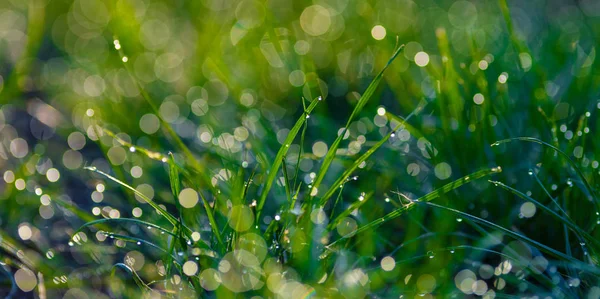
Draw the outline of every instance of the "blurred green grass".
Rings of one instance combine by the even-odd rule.
[[[0,295],[51,297],[78,297],[197,296],[306,296],[387,297],[511,296],[598,297],[598,244],[587,239],[598,238],[597,181],[599,163],[595,146],[600,78],[595,55],[600,26],[598,4],[593,0],[508,2],[504,1],[262,1],[10,0],[0,3],[0,77],[0,233]],[[490,178],[521,192],[523,197],[485,179],[473,180],[456,190],[455,180],[498,165],[504,170]],[[364,104],[360,99],[400,44],[406,45]],[[546,145],[515,141],[491,147],[495,141],[516,137],[537,138],[563,151],[575,164]],[[80,226],[95,219],[135,218],[137,222],[109,220],[75,234]],[[381,147],[362,163],[359,158],[382,139]],[[125,184],[120,185],[83,166],[105,172]],[[412,201],[428,194],[436,194],[431,204]],[[558,218],[526,198],[534,199],[565,218]],[[165,210],[161,216],[145,201],[153,200]],[[297,122],[296,139],[284,141]],[[310,101],[317,103],[308,115],[304,114]],[[388,222],[378,227],[369,226],[382,218]],[[141,193],[134,196],[127,185]]]

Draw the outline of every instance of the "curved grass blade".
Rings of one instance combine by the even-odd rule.
[[[150,228],[154,228],[171,236],[177,237],[179,236],[168,230],[155,224],[137,219],[131,218],[109,218],[107,219],[99,219],[92,221],[86,223],[79,227],[72,235],[75,235],[80,232],[85,228],[99,224],[107,223],[120,222],[124,222],[133,223]],[[203,242],[199,241],[191,244],[196,245],[206,249],[211,249]],[[191,239],[187,241],[192,241]]]
[[[353,212],[353,211],[358,209],[372,197],[373,193],[374,192],[371,192],[363,196],[364,195],[360,195],[364,198],[361,200],[356,201],[353,203],[345,210],[337,216],[334,220],[330,222],[327,228],[329,230],[333,230],[339,223],[342,220]]]
[[[374,93],[378,86],[382,78],[385,71],[404,48],[404,45],[400,45],[396,50],[382,70],[377,75],[371,82],[358,101],[346,123],[345,127],[335,140],[326,154],[320,169],[313,184],[313,189],[318,191],[318,189],[336,155],[337,150],[350,125],[354,119],[362,110]]]
[[[260,219],[260,215],[265,202],[282,162],[284,157],[289,149],[289,147],[295,138],[302,126],[306,121],[307,117],[316,106],[321,99],[321,97],[317,97],[319,98],[314,99],[311,103],[305,110],[288,134],[284,142],[280,148],[269,171],[268,176],[265,182],[264,188],[258,202],[257,207],[256,219]]]
[[[516,137],[497,141],[490,146],[496,146],[501,144],[510,142],[515,141],[523,141],[535,143],[548,147],[565,157],[569,163],[575,170],[578,176],[580,176],[587,190],[590,197],[588,199],[594,203],[596,210],[596,212],[600,212],[600,205],[596,197],[594,192],[589,183],[585,177],[583,173],[577,165],[566,153],[562,151],[558,148],[548,143],[538,139],[530,137]]]
[[[462,186],[474,180],[497,173],[502,171],[500,167],[496,167],[494,168],[481,170],[467,176],[461,178],[445,185],[391,212],[382,217],[367,224],[359,228],[352,233],[342,237],[326,246],[327,250],[335,251],[334,246],[339,242],[367,230],[375,228],[391,220],[396,218],[415,207],[418,202],[428,202]],[[323,258],[329,254],[325,253],[320,257]]]
[[[10,255],[12,255],[15,260],[22,264],[26,267],[33,271],[37,267],[41,268],[41,266],[46,266],[42,264],[35,264],[33,260],[32,260],[21,253],[25,251],[14,244],[18,244],[12,237],[2,230],[0,230],[0,248]],[[46,268],[43,270],[46,271],[50,269]]]
[[[182,219],[183,213],[181,205],[178,199],[180,192],[180,181],[178,169],[174,159],[174,155],[170,152],[168,161],[169,165],[169,177],[170,185],[171,189],[179,215],[177,225],[174,229],[177,233],[176,237],[171,240],[170,251],[171,255],[175,247],[175,246],[178,241],[182,248],[186,248],[186,239],[183,235],[183,226]],[[169,273],[170,266],[171,264],[169,262],[167,269],[167,273]]]
[[[144,244],[152,247],[164,253],[169,255],[173,258],[173,262],[177,264],[177,265],[181,265],[178,261],[176,256],[175,256],[171,254],[165,249],[149,241],[140,238],[118,234],[110,232],[105,232],[103,233],[112,239],[116,239],[121,240],[128,242],[139,244],[139,245]]]
[[[151,288],[146,284],[143,281],[139,276],[135,270],[134,270],[129,266],[123,263],[116,263],[113,267],[111,273],[111,277],[115,277],[114,276],[116,272],[116,268],[120,268],[123,269],[131,275],[134,281],[142,291],[152,291],[152,288]]]
[[[329,189],[323,196],[320,201],[320,206],[323,207],[327,202],[329,198],[331,198],[338,188],[340,186],[346,181],[359,166],[365,161],[377,150],[384,144],[388,141],[392,134],[403,127],[407,125],[407,121],[414,115],[421,111],[428,102],[422,102],[419,106],[404,119],[400,119],[398,125],[394,129],[356,160],[351,167],[347,168],[344,172],[333,184]]]
[[[103,223],[122,222],[129,222],[156,229],[167,234],[174,235],[171,231],[163,228],[155,224],[137,219],[131,218],[109,218],[105,219],[99,219],[88,222],[79,227],[72,235],[75,235],[83,230],[84,228],[92,226]]]
[[[582,262],[561,252],[560,252],[541,243],[525,236],[508,229],[489,221],[472,215],[458,210],[428,202],[426,202],[427,205],[452,212],[461,215],[461,216],[480,223],[492,228],[497,229],[510,236],[521,241],[528,243],[537,247],[541,250],[560,259],[567,260],[573,263],[581,264]]]
[[[157,204],[142,193],[137,190],[129,185],[102,171],[97,169],[96,167],[85,167],[85,169],[98,173],[119,184],[132,191],[155,209],[156,209],[158,213],[162,216],[174,226],[177,226],[177,219]]]
[[[213,188],[213,187],[210,181],[210,177],[206,175],[207,171],[205,167],[200,163],[199,163],[190,150],[185,144],[169,123],[163,119],[156,104],[152,100],[150,96],[134,74],[129,64],[123,62],[123,65],[131,79],[137,87],[142,97],[149,105],[157,117],[158,117],[161,124],[165,129],[170,137],[178,148],[182,151],[189,164],[197,171],[198,175],[201,179],[209,188]],[[118,52],[121,58],[125,57],[123,49],[119,49]]]
[[[122,139],[109,129],[101,127],[102,131],[104,132],[111,137],[115,139],[118,143],[131,149],[132,148],[137,152],[143,153],[145,155],[149,158],[154,160],[163,162],[163,160],[165,157],[163,154],[149,150],[145,148],[138,146],[135,145]]]
[[[571,229],[573,232],[581,238],[585,239],[594,244],[600,247],[600,242],[584,230],[578,226],[569,219],[561,216],[557,213],[534,199],[519,191],[501,182],[495,181],[490,181],[494,186],[498,186],[516,195],[522,199],[533,203],[541,209],[548,213]]]
[[[211,228],[215,237],[216,237],[218,242],[221,247],[222,248],[226,248],[225,247],[216,223],[213,212],[208,202],[201,191],[197,193],[199,195],[207,214]]]

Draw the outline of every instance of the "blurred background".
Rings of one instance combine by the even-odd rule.
[[[350,226],[362,226],[401,205],[403,195],[413,200],[451,181],[481,169],[502,166],[503,172],[493,178],[549,205],[554,197],[578,224],[598,236],[594,228],[600,219],[582,180],[564,157],[537,144],[513,142],[490,147],[497,140],[522,136],[536,137],[564,151],[582,170],[595,190],[598,174],[597,115],[600,104],[600,73],[595,55],[600,28],[600,2],[592,0],[470,1],[364,1],[342,0],[287,1],[221,0],[177,1],[145,0],[7,0],[0,2],[0,174],[0,268],[8,275],[0,277],[0,297],[11,292],[11,278],[17,283],[19,296],[40,296],[34,289],[44,279],[49,297],[122,296],[102,280],[111,273],[109,266],[135,254],[140,273],[150,276],[157,271],[156,256],[122,244],[97,246],[103,253],[95,256],[67,244],[76,228],[95,218],[137,217],[156,224],[162,221],[142,199],[82,167],[93,166],[120,179],[175,212],[166,163],[161,162],[171,151],[179,164],[191,163],[177,144],[183,142],[206,171],[203,176],[227,196],[232,192],[226,180],[239,169],[258,170],[247,200],[257,199],[266,169],[303,110],[303,100],[324,99],[310,115],[304,145],[296,140],[285,159],[290,173],[296,173],[296,161],[300,161],[298,179],[310,185],[325,155],[362,94],[401,43],[406,46],[386,72],[372,99],[352,123],[323,185],[328,186],[361,154],[390,132],[401,119],[408,117],[406,128],[399,131],[356,172],[357,179],[346,184],[339,210],[367,194],[373,198],[347,220]],[[359,291],[380,296],[450,294],[493,297],[497,294],[540,293],[559,297],[555,286],[562,285],[598,299],[600,288],[576,273],[556,271],[538,250],[493,232],[484,233],[446,211],[422,207],[363,237],[339,263],[368,274],[369,284]],[[564,240],[562,223],[553,223],[547,213],[483,179],[476,181],[435,201],[519,232],[553,248],[597,264],[575,238]],[[549,286],[513,268],[514,280],[498,278],[493,269],[503,262],[497,255],[468,251],[434,254],[437,249],[465,244],[520,253],[526,263],[534,264],[551,282]],[[260,225],[266,227],[286,200],[280,180],[269,198]],[[403,264],[384,271],[379,261],[386,255]],[[90,234],[90,242],[101,243],[106,237]],[[217,214],[217,221],[226,222],[226,216]]]

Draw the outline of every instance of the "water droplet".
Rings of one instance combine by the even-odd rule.
[[[307,114],[306,117],[306,119],[309,119],[310,117],[311,116]]]
[[[361,192],[361,193],[358,199],[360,201],[364,201],[365,197],[365,192]]]
[[[533,175],[533,171],[531,170],[529,170],[528,173],[530,176]]]
[[[456,218],[457,223],[458,222],[462,222],[464,220],[461,218]]]
[[[135,244],[140,245],[141,245],[141,242],[139,241]]]
[[[450,253],[453,254],[455,253],[455,250],[451,250]]]
[[[569,179],[571,178],[567,179],[567,185],[570,187],[574,186],[573,185],[573,183],[571,179]]]
[[[434,252],[432,251],[428,251],[427,254],[431,260],[432,259],[436,256],[434,256]]]

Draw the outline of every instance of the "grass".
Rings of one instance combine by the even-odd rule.
[[[47,5],[0,4],[6,18],[15,17],[15,29],[1,36],[27,36],[17,60],[0,59],[9,71],[0,71],[0,243],[0,295],[9,297],[190,298],[468,297],[501,298],[523,297],[594,298],[600,296],[598,167],[596,90],[599,86],[594,35],[600,28],[586,3],[541,9],[544,18],[531,17],[533,8],[501,0],[478,3],[446,1],[435,4],[386,3],[315,3],[284,8],[267,3],[183,3],[116,1]],[[409,30],[387,18],[385,10],[412,22]],[[17,50],[1,44],[2,53]],[[380,39],[379,23],[388,30]],[[531,42],[535,34],[542,43]]]

